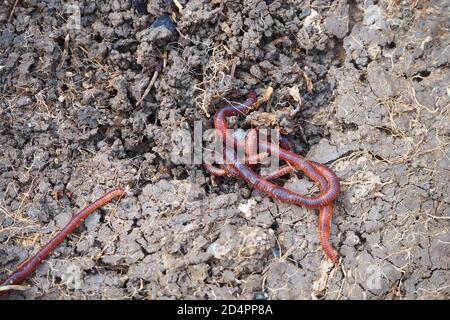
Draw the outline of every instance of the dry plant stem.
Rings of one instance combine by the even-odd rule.
[[[0,287],[20,284],[25,278],[35,271],[40,264],[42,260],[46,258],[62,241],[70,233],[85,219],[93,212],[107,204],[113,199],[118,197],[122,197],[125,193],[124,189],[117,188],[107,193],[83,209],[73,217],[61,231],[56,235],[42,248],[41,248],[37,254],[23,262],[13,273],[3,280],[0,280]]]
[[[174,4],[176,5],[180,12],[184,11],[183,10],[183,7],[179,1],[177,0],[173,0]]]
[[[15,0],[15,2],[12,9],[11,10],[7,21],[10,22],[14,13],[15,10],[19,1],[20,0]]]
[[[136,104],[136,106],[139,106],[148,95],[150,92],[158,76],[162,70],[164,66],[165,62],[164,63],[165,59],[164,57],[158,64],[152,78],[149,83],[147,87],[142,96]]]
[[[330,245],[329,240],[330,228],[331,224],[332,212],[332,204],[329,204],[320,208],[319,219],[319,228],[321,245],[324,253],[332,262],[336,264],[338,263],[338,259],[337,255]],[[296,170],[292,165],[288,164],[279,168],[279,169],[270,174],[264,177],[267,180],[273,180],[290,173]],[[280,137],[280,145],[284,146],[288,151],[292,151],[293,146],[289,140],[284,137]],[[316,162],[310,161],[314,168],[320,172],[321,169],[329,169],[324,166]],[[320,186],[323,188],[323,185]],[[255,137],[254,135],[251,137]]]

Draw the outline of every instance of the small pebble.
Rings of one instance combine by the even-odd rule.
[[[267,300],[268,298],[268,297],[267,293],[263,292],[255,292],[254,295],[254,300]]]
[[[159,17],[152,23],[151,28],[157,28],[163,26],[171,32],[171,33],[175,31],[176,27],[176,25],[173,21],[170,16],[166,15],[164,15]]]

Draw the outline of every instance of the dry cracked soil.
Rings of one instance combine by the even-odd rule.
[[[449,112],[450,96],[450,46],[448,1],[307,0],[180,0],[181,8],[173,0],[112,0],[108,1],[2,0],[0,18],[0,278],[9,273],[57,232],[81,208],[115,186],[128,186],[128,196],[95,212],[47,258],[28,280],[29,290],[10,292],[6,299],[448,299],[450,295],[450,138]],[[268,123],[279,129],[296,145],[296,152],[330,166],[342,180],[342,192],[335,203],[330,238],[342,261],[336,268],[323,256],[317,231],[318,211],[280,203],[252,191],[245,183],[233,178],[211,178],[201,165],[172,162],[174,129],[192,132],[197,122],[206,130],[213,127],[213,116],[220,100],[243,97],[251,87],[260,95],[271,85],[275,89],[271,99],[248,117],[229,122],[233,128]],[[281,180],[285,185],[302,193],[314,192],[313,184],[298,174]]]

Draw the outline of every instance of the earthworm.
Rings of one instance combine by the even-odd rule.
[[[329,204],[323,207],[320,207],[319,220],[319,229],[321,245],[324,252],[326,256],[336,264],[337,264],[338,260],[337,256],[335,252],[332,248],[329,242],[330,227],[331,223],[332,213],[332,206],[333,205]],[[295,168],[289,165],[284,165],[277,170],[268,175],[262,176],[267,180],[273,180],[295,171]],[[318,166],[321,164],[315,163],[313,164]]]
[[[225,154],[226,160],[224,166],[225,170],[232,172],[234,175],[238,174],[238,176],[256,189],[268,195],[273,198],[282,202],[291,203],[310,208],[317,208],[327,205],[332,202],[337,195],[335,188],[331,198],[327,189],[328,185],[326,177],[323,176],[314,169],[308,172],[310,176],[314,175],[314,181],[318,182],[322,190],[326,189],[317,196],[311,197],[302,196],[294,192],[270,182],[262,176],[253,171],[249,166],[239,161],[236,154],[233,149],[225,148]]]
[[[214,166],[210,163],[204,162],[205,169],[211,174],[215,176],[223,176],[227,175],[227,171],[225,169],[216,167]]]
[[[252,130],[244,141],[234,138],[228,133],[226,117],[234,115],[248,113],[256,101],[256,93],[251,90],[246,101],[240,104],[230,104],[223,107],[217,112],[214,118],[214,124],[217,131],[224,143],[223,148],[225,160],[221,173],[228,172],[232,175],[241,178],[256,189],[265,193],[271,197],[281,201],[305,206],[311,208],[320,207],[319,226],[322,248],[327,257],[336,264],[338,259],[329,242],[329,236],[332,211],[332,202],[340,193],[340,181],[333,171],[321,164],[307,160],[303,157],[292,152],[293,146],[287,139],[280,139],[280,145],[290,150],[283,149],[269,142],[257,140],[256,131]],[[286,161],[290,165],[281,167],[276,171],[264,177],[254,172],[246,163],[240,162],[235,151],[226,146],[231,146],[245,149],[246,155],[254,156],[254,152],[258,147],[260,152],[265,152]],[[320,195],[313,197],[304,197],[287,189],[274,184],[269,181],[291,172],[297,169],[302,171],[311,179],[320,185]]]
[[[283,166],[282,166],[273,172],[269,173],[271,174],[263,175],[263,177],[267,180],[273,180],[277,179],[294,171],[296,169],[289,165],[285,165]]]
[[[337,256],[335,252],[332,248],[329,242],[330,227],[331,223],[332,213],[332,204],[325,205],[327,206],[320,207],[319,220],[319,228],[321,245],[323,250],[325,254],[333,263],[337,264],[338,260]],[[273,180],[289,173],[296,170],[290,165],[284,165],[277,170],[268,175],[263,177],[267,180]],[[294,148],[290,141],[286,138],[281,136],[280,139],[280,146],[283,142],[283,145],[290,151]],[[313,161],[309,161],[313,166],[319,173],[323,170],[329,169],[323,165],[319,163]]]
[[[282,202],[292,203],[310,208],[316,208],[329,204],[338,196],[340,189],[340,185],[339,178],[335,175],[333,171],[325,167],[315,168],[314,165],[301,156],[287,150],[281,148],[269,142],[259,141],[258,145],[261,152],[267,152],[272,155],[284,160],[289,163],[298,170],[302,171],[312,180],[322,185],[324,189],[319,195],[311,197],[305,197],[289,190],[271,183],[240,162],[239,165],[243,166],[240,176],[255,188]],[[247,100],[240,104],[229,104],[219,109],[214,118],[214,124],[217,131],[224,142],[224,147],[237,145],[242,148],[246,147],[247,142],[242,140],[236,139],[229,134],[226,121],[226,117],[235,115],[248,113],[252,108],[252,104],[256,102],[256,94],[252,89],[248,95]],[[321,181],[325,178],[327,182],[323,186]],[[228,166],[232,171],[234,166]],[[241,169],[237,168],[238,172]]]
[[[281,147],[287,150],[292,151],[293,151],[294,147],[294,145],[284,136],[280,136],[279,139],[279,143]]]
[[[232,172],[233,176],[238,176],[256,189],[268,194],[272,198],[285,202],[299,203],[298,202],[291,200],[298,196],[298,195],[282,187],[280,187],[268,181],[268,179],[274,178],[269,176],[263,177],[256,173],[246,165],[238,160],[235,151],[228,148],[225,151],[226,162],[224,165],[225,170]],[[329,237],[332,212],[332,204],[327,204],[320,207],[319,222],[320,238],[322,247],[325,255],[337,265],[338,260],[337,256],[329,243]],[[327,183],[326,178],[322,177],[318,179],[320,184],[321,190],[325,189]],[[315,169],[322,170],[327,167],[314,162],[311,162]],[[288,171],[286,167],[282,167],[279,172],[279,176],[284,175],[280,173],[287,173]]]
[[[322,249],[325,254],[333,263],[338,264],[338,258],[335,252],[332,248],[329,242],[330,227],[331,223],[332,211],[332,206],[331,204],[320,208],[319,218],[319,222],[320,238]]]
[[[117,188],[105,194],[94,202],[90,204],[77,213],[66,225],[63,229],[56,234],[45,246],[41,248],[37,254],[21,263],[15,271],[6,278],[0,281],[0,286],[13,285],[19,284],[28,276],[35,271],[40,264],[42,260],[46,258],[62,241],[70,233],[85,219],[93,212],[110,202],[113,198],[122,197],[125,193],[124,189]]]
[[[250,90],[247,99],[242,103],[231,103],[224,106],[219,109],[216,113],[214,117],[214,125],[220,136],[224,138],[228,135],[228,130],[226,121],[226,117],[241,114],[246,114],[251,110],[251,106],[257,101],[256,94],[254,90]]]
[[[314,181],[320,183],[321,178],[324,178],[328,181],[326,185],[322,184],[323,192],[321,196],[308,198],[309,204],[296,203],[308,207],[319,207],[330,203],[336,198],[340,191],[340,183],[339,179],[334,172],[325,166],[312,161],[308,161],[303,157],[292,152],[293,146],[291,142],[285,137],[279,136],[279,144],[287,149],[284,149],[268,141],[258,141],[255,128],[248,133],[245,143],[238,141],[238,143],[246,147],[246,154],[252,154],[252,158],[258,156],[253,154],[258,147],[260,154],[269,154],[277,157],[289,163],[290,167],[282,167],[265,177],[268,180],[272,180],[284,175],[295,170],[301,170]]]
[[[318,165],[312,161],[308,161],[303,157],[290,151],[286,150],[266,141],[260,141],[258,145],[260,152],[267,152],[273,156],[275,156],[287,162],[296,169],[302,171],[312,180],[320,184],[322,189],[320,194],[318,196],[310,197],[303,197],[296,194],[287,196],[285,201],[312,208],[320,207],[331,203],[339,195],[340,189],[340,180],[332,170],[322,165]],[[322,182],[325,178],[326,183]]]

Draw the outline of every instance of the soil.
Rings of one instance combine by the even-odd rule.
[[[450,124],[450,49],[449,20],[446,0],[380,1],[180,0],[181,10],[170,0],[125,0],[69,2],[50,0],[4,0],[0,9],[0,218],[0,278],[6,275],[56,233],[77,210],[118,185],[128,187],[128,196],[95,212],[50,255],[27,281],[31,289],[11,292],[6,299],[425,299],[450,298]],[[331,167],[342,180],[342,193],[335,203],[330,238],[341,259],[341,265],[333,267],[322,254],[317,231],[318,211],[279,203],[253,192],[244,182],[231,178],[211,178],[200,164],[177,164],[171,161],[171,132],[179,127],[190,131],[199,120],[205,129],[214,127],[212,119],[219,99],[243,97],[251,87],[260,95],[271,85],[274,89],[273,98],[246,120],[258,121],[257,113],[266,112],[295,145],[297,152]],[[299,176],[284,179],[286,186],[307,193],[313,185]],[[148,95],[139,103],[161,61],[166,61]]]

